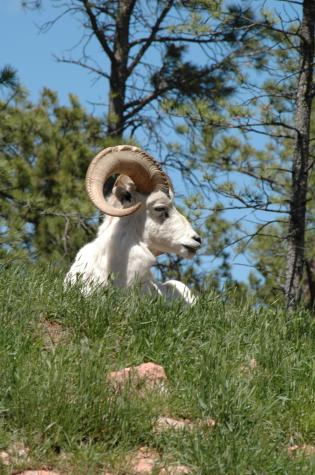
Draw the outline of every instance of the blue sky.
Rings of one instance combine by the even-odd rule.
[[[95,84],[90,76],[75,66],[61,64],[56,62],[53,55],[67,53],[77,41],[80,34],[80,26],[68,18],[63,19],[55,24],[51,30],[45,33],[39,33],[37,26],[43,24],[57,16],[58,11],[50,6],[48,1],[44,2],[44,8],[38,13],[24,11],[20,5],[20,0],[1,0],[0,7],[1,28],[0,32],[1,44],[6,46],[2,47],[1,60],[1,65],[10,64],[17,69],[21,81],[31,94],[32,99],[36,100],[41,89],[46,86],[58,92],[61,101],[65,103],[70,92],[77,94],[84,105],[90,109],[88,100],[99,100],[102,96],[104,85],[99,82]]]

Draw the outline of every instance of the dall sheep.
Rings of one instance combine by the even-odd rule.
[[[201,245],[201,239],[184,216],[175,208],[173,187],[170,179],[163,171],[159,164],[149,155],[136,147],[128,145],[121,145],[104,149],[92,160],[86,175],[86,186],[89,197],[97,208],[107,215],[99,228],[96,239],[83,247],[78,253],[65,279],[66,285],[75,283],[78,279],[82,279],[84,292],[88,292],[97,286],[105,286],[109,281],[119,287],[126,287],[136,282],[140,284],[142,291],[147,292],[154,291],[168,299],[181,298],[190,305],[195,299],[188,287],[180,281],[171,280],[161,284],[154,279],[150,269],[156,262],[156,257],[163,253],[174,253],[185,258],[192,258]],[[105,199],[103,190],[105,184],[112,175],[118,175],[109,198]]]

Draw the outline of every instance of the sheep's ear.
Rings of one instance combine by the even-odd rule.
[[[130,178],[125,175],[120,175],[116,180],[112,190],[113,195],[119,200],[121,204],[128,203],[130,204],[133,200],[134,194],[136,190],[136,188],[134,183]]]
[[[114,193],[117,199],[123,204],[129,202],[127,203],[131,203],[132,199],[132,196],[130,192],[124,188],[117,186],[115,189]]]

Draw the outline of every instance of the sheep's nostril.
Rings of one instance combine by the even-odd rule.
[[[194,237],[193,235],[193,239],[199,243],[200,245],[201,243],[201,237],[199,235],[195,235]]]

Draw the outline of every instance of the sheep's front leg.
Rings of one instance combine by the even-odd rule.
[[[186,304],[192,305],[196,303],[196,298],[188,287],[183,283],[179,281],[175,280],[170,280],[162,284],[156,282],[152,282],[152,287],[161,295],[165,296],[166,299],[170,301],[179,299],[184,300]]]

